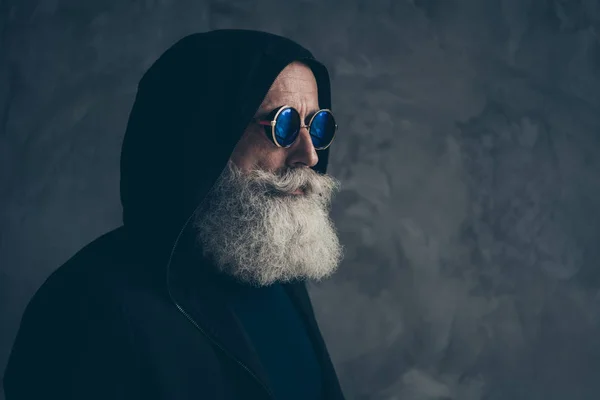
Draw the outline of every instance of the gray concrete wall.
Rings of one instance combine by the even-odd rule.
[[[600,227],[600,162],[600,3],[596,0],[472,0],[218,1],[148,0],[144,1],[2,0],[0,8],[0,373],[4,368],[23,308],[44,279],[79,248],[119,223],[118,180],[119,148],[138,79],[154,59],[179,37],[192,32],[229,27],[261,29],[289,36],[307,46],[331,68],[334,107],[341,129],[332,148],[330,172],[345,184],[332,209],[347,251],[343,266],[335,278],[310,288],[322,329],[348,399],[466,400],[527,399],[597,399],[600,395],[600,273],[598,266]]]

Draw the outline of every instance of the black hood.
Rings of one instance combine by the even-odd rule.
[[[303,61],[312,69],[317,82],[320,108],[331,108],[329,75],[325,67],[314,59],[310,52],[291,40],[263,32],[244,30],[219,30],[205,33],[193,34],[178,41],[161,56],[142,77],[128,123],[121,154],[121,198],[125,238],[124,253],[133,255],[131,280],[139,290],[145,290],[146,281],[169,301],[202,333],[249,372],[269,393],[268,380],[226,299],[240,286],[225,274],[219,274],[216,268],[208,268],[210,261],[204,257],[189,221],[227,165],[231,154],[279,73],[292,61]],[[302,282],[292,282],[284,286],[304,317],[318,356],[322,363],[326,393],[324,398],[342,398],[333,367],[318,329],[306,289]],[[320,161],[312,169],[319,173],[326,173],[329,148],[317,152]]]
[[[187,220],[204,198],[226,166],[232,152],[277,76],[291,61],[303,61],[312,69],[317,81],[320,108],[331,108],[330,82],[327,70],[321,63],[317,62],[309,51],[291,40],[269,33],[246,30],[218,30],[187,36],[175,43],[152,65],[139,82],[137,95],[129,119],[122,147],[120,192],[125,228],[151,243],[172,244]],[[319,163],[312,168],[317,172],[326,173],[329,149],[318,151]]]

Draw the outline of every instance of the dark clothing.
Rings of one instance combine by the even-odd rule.
[[[238,30],[223,30],[187,36],[168,49],[143,76],[128,123],[121,156],[121,197],[124,225],[100,237],[82,249],[48,278],[26,308],[4,377],[6,400],[37,399],[143,399],[147,400],[188,399],[290,399],[287,390],[302,391],[313,400],[310,390],[320,392],[323,399],[344,399],[336,375],[317,324],[304,282],[284,283],[268,290],[255,290],[234,284],[234,280],[219,273],[195,242],[190,218],[227,164],[232,151],[279,72],[293,60],[302,60],[312,68],[318,83],[320,108],[331,108],[328,72],[307,50],[287,39],[261,32]],[[315,172],[326,173],[329,148],[320,152]],[[245,288],[248,304],[239,303]]]
[[[241,321],[231,307],[233,293],[223,288],[219,278],[205,270],[183,274],[175,286],[178,303],[191,318],[184,316],[171,301],[164,289],[162,276],[154,275],[145,270],[149,260],[131,249],[126,230],[121,228],[105,235],[83,249],[51,276],[37,293],[27,308],[8,365],[4,381],[7,400],[30,399],[182,399],[288,399],[278,396],[285,376],[272,375],[273,363],[289,363],[287,367],[306,366],[311,360],[293,358],[298,355],[293,347],[282,353],[279,360],[271,358],[266,363],[259,357],[264,354],[264,343],[253,344],[254,332],[248,323],[251,317],[248,313],[242,313]],[[324,399],[343,399],[336,376],[317,326],[304,283],[281,284],[289,295],[315,348],[317,359],[323,370]],[[255,309],[257,321],[267,319],[268,309],[261,318],[262,310]],[[310,385],[316,382],[308,370],[298,377],[309,378]],[[280,326],[277,333],[285,334]],[[293,384],[302,385],[300,379]],[[273,394],[270,398],[266,388]]]
[[[308,334],[300,315],[283,287],[279,284],[259,288],[246,287],[235,296],[232,304],[233,308],[241,322],[255,348],[268,376],[276,398],[292,400],[321,399],[321,368]]]

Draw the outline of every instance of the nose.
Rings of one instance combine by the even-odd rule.
[[[318,156],[311,139],[307,126],[302,126],[296,140],[288,150],[287,164],[291,167],[300,167],[304,166],[313,167],[318,163]]]

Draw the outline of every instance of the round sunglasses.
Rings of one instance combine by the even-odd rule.
[[[313,114],[308,125],[301,125],[301,120],[299,112],[291,106],[284,105],[272,110],[265,118],[267,119],[256,118],[254,121],[263,126],[265,133],[270,140],[278,147],[288,148],[295,142],[299,134],[301,128],[306,127],[309,131],[312,142],[316,150],[323,150],[330,146],[333,140],[338,127],[332,112],[328,109],[323,109],[319,110]]]

